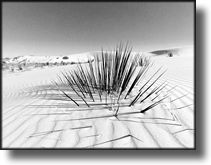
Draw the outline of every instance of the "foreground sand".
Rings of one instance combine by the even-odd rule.
[[[184,54],[170,58],[165,56],[152,57],[156,68],[162,66],[168,70],[160,82],[167,80],[168,86],[164,89],[163,94],[170,94],[169,100],[166,100],[160,105],[144,114],[136,114],[124,115],[125,112],[138,111],[141,107],[125,108],[121,108],[118,118],[112,116],[113,112],[101,107],[97,108],[87,108],[77,109],[71,106],[68,101],[59,100],[57,92],[48,88],[52,80],[56,79],[61,70],[70,69],[75,65],[40,69],[35,69],[30,71],[15,73],[9,73],[3,72],[3,130],[3,147],[34,148],[99,148],[184,148],[194,148],[194,110],[193,101],[194,97],[193,84],[193,54]]]

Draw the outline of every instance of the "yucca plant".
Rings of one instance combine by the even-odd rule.
[[[124,106],[130,107],[137,103],[142,103],[157,93],[163,88],[164,84],[157,86],[156,87],[156,83],[165,72],[159,73],[161,72],[161,68],[157,71],[149,78],[146,80],[145,76],[147,73],[151,65],[149,59],[137,54],[136,55],[132,54],[132,49],[127,44],[125,47],[121,44],[116,47],[115,51],[109,52],[101,50],[101,53],[97,53],[94,57],[94,61],[89,60],[87,64],[77,64],[75,69],[68,71],[63,71],[59,77],[59,82],[55,82],[58,88],[64,96],[74,103],[77,107],[84,106],[84,105],[90,107],[102,105],[107,107],[109,109],[114,111],[114,116],[117,116],[119,111],[119,107]],[[139,111],[143,113],[157,105],[166,98],[162,98],[161,100],[155,101],[149,106]],[[135,95],[131,95],[133,91],[137,91]]]

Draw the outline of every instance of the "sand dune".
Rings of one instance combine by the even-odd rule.
[[[161,49],[153,51],[150,52],[150,53],[155,55],[158,56],[166,55],[170,53],[172,53],[173,57],[175,54],[176,56],[181,55],[185,56],[193,54],[193,46],[184,46],[186,47],[179,48]]]
[[[102,105],[98,107],[90,108],[85,107],[77,108],[67,100],[60,100],[60,93],[56,90],[52,90],[52,86],[51,81],[57,78],[61,71],[71,69],[75,65],[61,66],[52,68],[36,69],[29,71],[10,74],[3,72],[3,131],[3,147],[8,148],[12,148],[16,147],[21,148],[111,148],[194,148],[194,101],[193,78],[193,50],[183,51],[185,49],[177,49],[180,54],[179,56],[174,56],[170,58],[165,56],[152,56],[153,66],[152,71],[161,66],[168,69],[167,72],[157,84],[159,84],[165,81],[168,83],[160,96],[151,96],[151,99],[158,99],[163,95],[169,94],[169,99],[164,101],[158,106],[143,114],[137,113],[128,115],[127,112],[135,112],[140,110],[140,106],[126,107],[122,107],[117,118],[113,116],[112,112]]]

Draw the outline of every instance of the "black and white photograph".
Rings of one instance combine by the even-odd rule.
[[[2,2],[2,112],[1,141],[3,149],[141,149],[195,149],[195,94],[194,90],[195,32],[194,22],[195,16],[195,2],[153,2],[142,1],[138,2],[31,2]]]

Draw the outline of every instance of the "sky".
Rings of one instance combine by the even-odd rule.
[[[65,55],[86,52],[97,51],[102,49],[109,50],[113,50],[119,42],[128,43],[133,47],[133,51],[138,51],[138,52],[155,50],[160,48],[177,47],[188,45],[193,45],[194,35],[194,4],[190,2],[141,2],[102,3],[90,2],[41,2],[3,2],[2,15],[2,36],[3,57],[12,57],[26,55]]]

